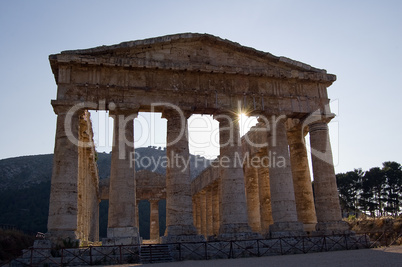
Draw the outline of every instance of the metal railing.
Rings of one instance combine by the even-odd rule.
[[[299,254],[313,252],[324,252],[336,250],[347,250],[361,248],[368,248],[372,245],[370,239],[365,235],[349,236],[351,235],[336,235],[334,236],[324,236],[308,237],[304,236],[298,237],[282,237],[271,239],[262,239],[242,241],[215,241],[209,242],[187,243],[170,244],[171,248],[171,252],[176,260],[191,260],[228,259],[248,257],[256,257],[276,255]]]
[[[338,250],[347,250],[361,248],[371,248],[381,246],[389,246],[402,241],[402,233],[388,232],[371,232],[369,233],[359,233],[355,235],[341,235],[319,236],[310,237],[306,236],[292,237],[283,237],[268,239],[260,239],[240,241],[217,241],[177,243],[166,244],[169,248],[172,258],[177,261],[190,260],[227,259],[250,257],[258,257],[274,255],[302,254],[313,252],[322,252]],[[119,245],[117,246],[93,246],[78,248],[63,248],[59,249],[39,248],[32,247],[25,250],[22,256],[12,261],[12,266],[42,266],[101,265],[131,263],[136,263],[141,262],[141,245]],[[157,252],[157,245],[147,245],[150,251],[152,261],[153,251]],[[1,262],[0,266],[10,263],[11,262]]]
[[[31,247],[23,251],[23,255],[18,258],[8,262],[4,262],[0,264],[2,266],[10,263],[14,266],[60,266],[83,265],[117,264],[130,263],[136,263],[140,262],[139,255],[139,249],[140,245],[118,245],[116,246],[94,246],[75,248],[63,248],[59,249],[39,248]]]
[[[370,238],[371,242],[370,248],[372,248],[382,246],[402,245],[402,231],[398,233],[399,232],[391,231],[384,231],[380,232],[365,232],[364,235],[366,235]],[[363,233],[355,233],[358,234],[358,235]]]

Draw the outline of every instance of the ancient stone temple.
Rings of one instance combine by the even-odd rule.
[[[347,229],[342,224],[327,123],[334,117],[330,111],[327,89],[337,78],[333,75],[300,62],[266,53],[206,34],[185,33],[81,50],[64,51],[49,58],[57,86],[57,98],[51,102],[57,117],[57,124],[48,229],[48,237],[56,242],[68,238],[82,242],[98,240],[98,204],[101,198],[109,200],[108,231],[104,244],[134,244],[139,242],[137,201],[142,187],[146,192],[147,182],[139,184],[131,157],[134,150],[133,122],[139,112],[160,112],[167,121],[167,154],[168,162],[164,184],[155,177],[155,184],[166,186],[147,195],[153,208],[159,199],[166,198],[166,232],[161,242],[201,241],[212,236],[219,240],[233,240],[250,239],[265,236],[302,235],[308,232],[341,232]],[[194,114],[211,114],[219,123],[220,157],[194,181],[190,180],[190,169],[174,162],[178,158],[185,160],[189,158],[187,119]],[[114,131],[110,180],[108,186],[99,188],[92,134],[88,110],[107,110],[114,120]],[[244,138],[240,138],[238,119],[239,111],[259,117],[259,122]],[[311,150],[314,181],[314,198],[307,156],[307,150]],[[303,140],[309,132],[311,148],[307,149]],[[157,237],[156,226],[158,222],[154,220],[153,237]],[[150,216],[157,216],[154,207]]]

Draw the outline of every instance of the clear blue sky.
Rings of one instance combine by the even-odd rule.
[[[336,172],[342,172],[358,168],[368,169],[390,160],[402,163],[401,119],[402,111],[402,1],[318,1],[280,0],[252,1],[189,1],[24,1],[4,0],[0,2],[0,150],[0,158],[4,158],[53,152],[56,117],[49,102],[56,97],[56,86],[48,60],[48,55],[71,49],[87,48],[176,33],[187,32],[208,33],[279,56],[285,56],[337,74],[338,80],[328,89],[330,98],[335,101],[332,107],[338,116],[331,125],[331,136],[336,157]]]

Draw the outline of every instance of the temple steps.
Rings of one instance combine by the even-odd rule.
[[[152,263],[169,262],[173,261],[173,259],[170,252],[169,246],[164,244],[159,244],[155,245],[142,245],[140,251],[140,259],[141,263]]]

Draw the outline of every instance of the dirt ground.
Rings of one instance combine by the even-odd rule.
[[[298,267],[325,266],[325,267],[340,266],[366,267],[369,266],[392,267],[402,267],[402,246],[401,246],[357,250],[326,252],[280,256],[274,256],[255,258],[248,258],[219,260],[197,261],[189,261],[165,263],[138,265],[117,265],[120,267],[139,266],[150,267],[159,267],[163,266],[172,267],[242,267],[262,266],[289,267],[293,266]]]

